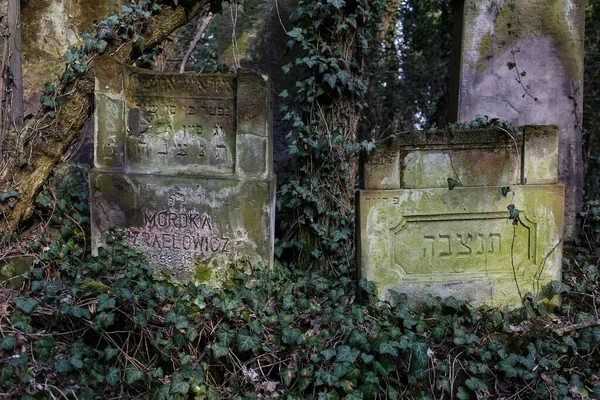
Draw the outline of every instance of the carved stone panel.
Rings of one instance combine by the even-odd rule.
[[[195,282],[218,286],[232,275],[231,266],[241,262],[260,263],[266,266],[272,265],[274,235],[272,227],[275,192],[274,181],[248,181],[232,179],[217,179],[204,177],[133,174],[93,171],[89,177],[92,191],[92,224],[94,247],[101,246],[111,226],[125,233],[125,238],[133,248],[143,251],[157,275],[180,283]]]
[[[499,187],[478,187],[447,189],[406,189],[379,191],[361,191],[359,195],[359,260],[363,277],[375,282],[382,297],[387,297],[390,290],[410,293],[413,301],[425,301],[428,294],[443,296],[451,295],[476,303],[517,306],[521,301],[520,295],[528,293],[542,295],[551,281],[560,279],[562,248],[564,185],[525,185],[515,188],[515,197],[504,198]],[[512,203],[519,211],[520,221],[515,225],[508,218],[507,206]]]
[[[157,274],[180,283],[195,282],[217,286],[230,277],[232,266],[249,262],[270,267],[273,259],[275,180],[272,168],[271,88],[267,77],[250,71],[240,70],[237,75],[211,75],[156,73],[125,66],[105,58],[97,59],[96,92],[95,168],[90,175],[92,233],[93,249],[102,246],[110,227],[123,231],[130,246],[144,252]],[[250,104],[238,104],[243,99]]]
[[[428,294],[439,296],[452,296],[478,304],[518,306],[527,292],[544,298],[551,281],[560,279],[563,237],[564,185],[557,184],[558,132],[557,126],[524,126],[521,134],[496,128],[433,133],[415,132],[400,136],[392,144],[381,144],[368,156],[362,159],[362,180],[364,189],[358,193],[358,234],[357,255],[361,276],[374,281],[381,297],[388,297],[390,290],[410,293],[410,299],[416,303],[425,301]],[[510,218],[509,205],[518,211],[518,218]],[[450,189],[447,179],[453,179],[459,185]]]
[[[127,164],[130,170],[159,171],[186,168],[200,168],[205,171],[219,172],[233,174],[236,142],[235,120],[236,112],[236,81],[233,76],[215,77],[192,76],[169,74],[165,76],[158,74],[137,74],[126,77],[127,119]]]

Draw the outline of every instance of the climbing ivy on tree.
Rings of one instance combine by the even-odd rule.
[[[371,15],[371,10],[381,4],[377,2],[333,0],[322,1],[305,0],[299,2],[294,15],[295,27],[287,33],[290,38],[288,47],[298,55],[295,62],[284,66],[284,72],[298,75],[295,93],[281,92],[280,97],[294,96],[298,107],[294,108],[283,108],[283,119],[292,121],[294,129],[287,134],[288,151],[294,158],[296,168],[279,190],[277,204],[283,233],[277,247],[278,256],[288,252],[298,256],[302,267],[316,266],[334,273],[347,272],[353,261],[354,197],[357,169],[357,156],[361,146],[357,142],[357,129],[361,111],[366,107],[365,96],[367,87],[362,77],[362,55],[369,45],[363,29]]]

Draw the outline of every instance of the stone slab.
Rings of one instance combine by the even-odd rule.
[[[376,284],[378,293],[382,298],[387,298],[390,290],[408,293],[412,301],[417,303],[425,300],[428,294],[445,297],[451,295],[476,304],[515,306],[520,305],[519,289],[523,296],[528,292],[541,296],[547,288],[548,283],[561,277],[564,195],[564,185],[523,185],[511,187],[516,193],[505,198],[501,192],[501,187],[458,187],[452,190],[445,188],[385,190],[361,190],[358,195],[358,238],[357,249],[361,275]],[[507,206],[512,202],[519,211],[522,224],[514,226],[508,218]]]
[[[557,183],[559,131],[556,126],[530,126],[523,127],[523,135],[519,136],[507,133],[498,129],[474,129],[457,131],[453,135],[448,132],[429,133],[422,131],[412,132],[399,136],[394,143],[379,143],[374,151],[362,161],[362,178],[365,189],[384,190],[391,189],[448,188],[447,178],[456,179],[456,175],[465,186],[499,186],[520,184],[524,182],[532,184],[546,184]]]
[[[97,66],[95,89],[95,168],[119,169],[130,172],[177,174],[195,174],[227,177],[240,176],[265,179],[273,176],[272,157],[272,97],[270,83],[267,77],[251,71],[241,70],[235,75],[218,74],[164,73],[143,70],[117,63],[109,58],[101,58],[96,61]]]
[[[460,25],[463,33],[460,48],[460,61],[456,67],[456,114],[450,118],[462,122],[469,122],[480,114],[507,120],[516,125],[535,124],[555,124],[560,128],[559,181],[566,185],[566,236],[571,239],[576,232],[576,214],[581,208],[583,180],[582,144],[582,119],[584,24],[585,0],[465,0]]]
[[[95,170],[90,173],[92,233],[93,249],[103,245],[103,241],[111,226],[126,233],[126,238],[131,247],[144,252],[157,275],[179,283],[204,283],[216,287],[230,278],[232,264],[248,261],[253,265],[260,263],[269,268],[273,265],[275,180],[253,181],[233,179],[106,172]]]
[[[240,69],[236,75],[226,74],[160,73],[137,69],[104,57],[96,59],[95,104],[95,168],[90,174],[92,245],[94,251],[102,245],[110,226],[126,233],[126,239],[133,248],[143,251],[157,275],[178,283],[205,283],[216,288],[229,278],[233,267],[248,262],[252,264],[261,263],[269,269],[273,264],[275,186],[276,178],[273,173],[271,86],[268,77],[255,72]]]

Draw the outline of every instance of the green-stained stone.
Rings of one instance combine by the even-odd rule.
[[[524,185],[513,187],[515,196],[503,197],[500,187],[459,187],[452,190],[439,189],[361,190],[359,196],[359,257],[362,276],[375,282],[379,295],[384,298],[389,297],[389,289],[408,293],[414,302],[423,302],[429,294],[445,297],[451,295],[474,303],[498,306],[516,306],[520,304],[519,289],[522,295],[529,292],[537,296],[548,282],[560,279],[562,248],[564,185]],[[506,207],[512,202],[519,211],[521,223],[513,225]]]
[[[94,249],[102,245],[106,234],[111,226],[124,231],[131,246],[145,253],[157,276],[179,283],[196,282],[218,287],[231,278],[233,268],[243,267],[248,262],[253,265],[260,263],[269,268],[273,263],[275,180],[272,167],[272,128],[270,83],[267,77],[253,72],[241,70],[238,75],[216,75],[156,73],[116,64],[108,59],[101,59],[96,81],[96,169],[90,173],[92,236]],[[103,161],[106,154],[122,154],[117,161]]]
[[[12,288],[18,288],[26,281],[26,276],[33,266],[35,258],[27,256],[16,256],[18,257],[9,258],[0,263],[0,281],[2,281],[5,286]]]
[[[412,301],[418,303],[425,301],[428,294],[461,298],[476,304],[503,306],[518,306],[526,292],[542,297],[551,281],[560,279],[563,234],[564,186],[557,184],[558,130],[556,126],[530,126],[522,127],[523,135],[518,135],[499,129],[475,129],[458,131],[453,134],[416,132],[401,136],[391,145],[378,145],[371,155],[362,160],[364,189],[358,194],[358,259],[362,276],[376,283],[379,296],[386,298],[391,290],[409,293]],[[507,208],[511,203],[519,212],[519,219],[515,226]],[[448,178],[461,181],[462,185],[449,189]],[[502,187],[511,187],[505,198]]]
[[[275,188],[273,180],[252,180],[213,178],[196,176],[119,173],[95,170],[90,173],[92,232],[94,249],[102,245],[110,227],[114,227],[125,232],[127,240],[131,246],[144,252],[156,272],[167,276],[170,280],[181,283],[191,282],[204,283],[216,277],[229,275],[230,264],[237,264],[240,259],[247,258],[253,266],[259,263],[271,267],[273,258],[273,240],[272,219],[274,215],[274,202]],[[213,279],[212,285],[217,286],[221,284]]]
[[[392,143],[378,144],[373,152],[363,160],[363,181],[365,189],[436,188],[448,187],[447,178],[461,181],[466,186],[495,186],[520,184],[525,181],[531,184],[548,184],[557,183],[559,132],[557,126],[535,125],[522,126],[523,135],[518,135],[498,128],[461,130],[452,134],[445,132],[428,133],[423,131],[410,132],[400,136]]]

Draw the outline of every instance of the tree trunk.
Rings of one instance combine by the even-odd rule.
[[[10,148],[5,147],[4,162],[0,171],[0,239],[18,230],[20,222],[30,217],[32,213],[32,204],[37,194],[56,164],[62,160],[63,155],[80,135],[83,125],[92,112],[94,85],[93,56],[88,62],[88,69],[83,76],[66,90],[60,105],[56,106],[55,119],[41,113],[27,123],[25,130],[11,132],[9,139]],[[204,9],[207,3],[203,1],[192,2],[186,1],[175,7],[163,5],[160,13],[151,16],[146,22],[146,29],[142,36],[145,49],[151,49],[162,41],[174,30],[188,22]],[[131,39],[114,41],[108,45],[105,52],[121,62],[131,62],[141,54],[141,50]]]

